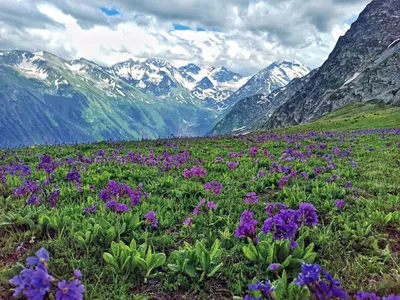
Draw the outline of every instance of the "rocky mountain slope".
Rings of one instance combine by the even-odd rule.
[[[228,106],[236,104],[240,100],[259,94],[267,95],[276,90],[287,85],[292,80],[307,75],[311,70],[297,61],[284,60],[282,61],[278,61],[273,63],[266,68],[259,71],[245,84],[224,102]]]
[[[400,104],[400,0],[374,0],[364,10],[345,35],[339,39],[336,46],[327,60],[302,88],[296,93],[282,100],[283,105],[269,118],[265,115],[265,123],[262,128],[273,128],[306,123],[313,120],[326,113],[350,103],[356,103],[374,101],[382,101],[387,104]]]
[[[236,103],[226,116],[221,120],[217,124],[208,134],[211,135],[224,135],[244,133],[260,128],[264,124],[266,115],[268,118],[287,98],[291,97],[301,89],[310,79],[317,70],[313,70],[311,73],[301,78],[295,78],[286,86],[276,90],[267,95],[261,94],[256,95],[245,98]]]

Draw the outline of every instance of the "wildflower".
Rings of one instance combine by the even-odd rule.
[[[269,216],[273,216],[273,215],[278,212],[276,211],[282,209],[287,208],[287,205],[280,203],[271,203],[266,206],[266,214]]]
[[[264,282],[257,282],[256,284],[252,284],[248,286],[250,290],[255,291],[259,291],[261,292],[263,296],[268,297],[271,295],[274,290],[274,288],[269,281]]]
[[[305,224],[309,226],[313,226],[317,224],[318,222],[318,216],[317,216],[315,207],[312,204],[308,203],[300,203],[299,208],[299,209],[302,214],[303,220]]]
[[[66,175],[66,179],[69,181],[72,181],[79,182],[81,178],[80,174],[76,171],[72,171],[70,172]]]
[[[74,277],[76,278],[80,278],[82,275],[81,271],[79,269],[75,269],[73,273]]]
[[[156,218],[156,214],[152,211],[149,211],[148,213],[144,215],[144,216],[146,220],[145,221],[146,225],[150,225],[154,227],[156,227],[158,226],[158,222]]]
[[[83,209],[83,213],[95,213],[97,209],[97,206],[95,205],[91,205],[93,206],[88,206]]]
[[[216,204],[212,201],[211,201],[207,203],[208,208],[210,209],[214,209],[215,211],[216,207]]]
[[[340,209],[345,205],[345,201],[343,199],[340,199],[336,200],[336,206],[339,210]]]
[[[254,219],[254,213],[251,212],[247,210],[245,210],[242,214],[240,220],[241,218],[241,221],[235,232],[236,237],[239,238],[249,237],[254,243],[257,243],[256,234],[258,221]]]
[[[264,223],[262,229],[264,234],[271,232],[275,240],[282,239],[293,239],[298,228],[299,227],[300,219],[299,211],[294,210],[290,209],[282,209],[279,214],[277,214],[270,218],[267,218]]]
[[[41,203],[40,197],[36,194],[34,194],[28,199],[27,204],[30,205],[40,205]]]
[[[347,189],[350,189],[352,187],[352,183],[351,185],[350,181],[346,181],[345,185],[343,186]]]
[[[111,208],[115,207],[118,203],[118,202],[117,200],[113,200],[108,202],[107,202],[105,207],[107,208]]]
[[[58,283],[58,290],[56,293],[56,299],[59,300],[79,300],[83,299],[83,293],[85,292],[85,288],[82,284],[80,280],[76,279],[68,283],[64,280],[63,280]]]
[[[193,176],[191,171],[185,168],[183,174],[184,178],[189,178]]]
[[[312,264],[302,263],[301,268],[301,272],[298,276],[297,280],[295,282],[297,285],[302,286],[310,284],[315,282],[320,278],[320,274],[322,270],[321,266],[317,264]]]
[[[222,187],[222,184],[216,181],[211,181],[204,184],[204,188],[214,193],[218,196],[220,196]]]
[[[289,177],[287,176],[282,177],[279,181],[278,184],[281,190],[282,189],[289,183]]]
[[[279,269],[280,264],[278,263],[274,263],[270,265],[269,264],[268,270],[275,272]]]
[[[293,249],[297,247],[298,247],[298,243],[295,241],[291,241],[289,245],[291,249]]]
[[[191,226],[191,225],[193,218],[191,217],[187,218],[183,223],[183,225],[187,226]]]
[[[27,261],[27,265],[31,267],[35,266],[42,267],[46,267],[46,263],[49,261],[50,257],[48,252],[45,248],[41,248],[34,254],[37,256],[33,257],[28,257],[26,263]]]
[[[355,299],[358,300],[381,300],[381,298],[374,293],[373,292],[369,293],[361,291],[360,291],[355,295]]]
[[[258,198],[256,193],[255,192],[251,192],[246,194],[246,197],[244,201],[247,204],[258,204]]]
[[[249,149],[249,154],[251,157],[255,157],[259,149],[257,147],[253,147]]]
[[[400,300],[400,296],[397,296],[393,294],[391,294],[387,296],[382,298],[382,300]]]
[[[236,169],[236,168],[239,164],[240,162],[238,161],[236,162],[227,162],[228,167],[232,170],[232,171]]]
[[[130,211],[130,209],[127,205],[122,203],[119,203],[114,206],[114,211],[117,213],[121,213]]]
[[[347,293],[343,291],[340,287],[340,281],[334,278],[326,271],[323,272],[324,276],[321,278],[321,271],[323,271],[321,266],[317,264],[310,264],[302,263],[301,272],[298,276],[298,278],[295,282],[297,285],[302,286],[307,285],[312,293],[314,293],[317,299],[323,299],[336,298],[347,299]]]

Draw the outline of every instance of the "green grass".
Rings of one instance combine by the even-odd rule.
[[[277,132],[297,132],[316,131],[339,130],[356,130],[363,129],[386,128],[395,128],[400,126],[400,107],[393,107],[375,103],[371,104],[350,104],[325,115],[312,122],[302,125],[278,129]]]
[[[278,133],[256,133],[242,137],[200,138],[116,143],[99,143],[63,146],[36,147],[10,150],[0,150],[0,293],[7,299],[11,298],[9,279],[19,272],[26,259],[41,247],[48,249],[51,256],[48,269],[59,278],[70,278],[73,270],[78,267],[83,273],[82,280],[87,290],[85,297],[89,299],[228,299],[248,293],[247,285],[257,279],[273,281],[278,290],[281,285],[274,274],[267,270],[269,257],[261,260],[259,275],[257,259],[252,258],[248,240],[236,238],[234,234],[244,210],[251,209],[259,222],[257,230],[261,239],[260,247],[274,247],[272,262],[290,262],[285,268],[290,283],[298,276],[300,261],[317,262],[342,282],[342,286],[352,295],[359,290],[373,291],[381,295],[400,292],[400,171],[399,130],[373,130],[362,132],[342,131],[330,132],[335,129],[400,128],[399,108],[386,108],[375,104],[366,106],[352,105],[333,112],[310,124],[278,130]],[[294,237],[308,249],[308,254],[292,261],[300,250],[287,250],[288,242],[275,241],[259,232],[266,217],[265,206],[273,202],[281,202],[296,210],[302,201],[314,204],[320,221],[316,227],[301,227]],[[118,227],[121,241],[128,245],[134,239],[137,245],[135,252],[140,254],[140,245],[151,245],[156,253],[165,253],[167,261],[152,271],[147,281],[138,265],[131,259],[126,269],[113,266],[102,259],[105,252],[112,253],[118,238]],[[149,199],[144,199],[129,212],[117,217],[99,198],[99,193],[110,180],[127,184],[133,189],[138,189],[139,183],[144,183],[143,191],[150,193]],[[50,155],[59,165],[50,184],[42,187],[43,191],[36,192],[41,198],[41,205],[28,206],[27,202],[31,194],[19,198],[12,192],[27,179],[43,183],[49,175],[37,168],[42,154]],[[182,224],[202,198],[216,203],[217,210],[193,216],[193,225],[190,229]],[[292,179],[281,189],[278,182],[288,174],[283,171],[272,173],[275,167],[290,167],[300,173]],[[29,165],[32,174],[23,179],[8,172],[10,165]],[[208,172],[204,177],[184,178],[183,171],[199,164]],[[83,191],[79,192],[74,183],[66,181],[66,175],[74,167],[80,173]],[[217,196],[204,190],[204,184],[213,180],[223,183],[221,195]],[[156,212],[159,227],[147,227],[143,216],[151,210]],[[207,252],[214,252],[205,278],[201,276],[203,266],[199,257],[207,257]],[[248,192],[256,192],[260,203],[249,207],[244,200]],[[49,205],[49,192],[60,189],[60,198],[54,208]],[[81,212],[85,207],[97,203],[97,213],[88,216]],[[276,299],[300,299],[301,291],[297,290],[294,297],[276,295]],[[193,268],[183,271],[179,266],[185,258]],[[336,199],[345,199],[345,205],[341,210],[335,206]],[[230,170],[226,163],[241,161],[235,170]],[[260,149],[253,158],[249,153],[251,147]],[[314,174],[315,167],[326,168],[319,174]],[[2,185],[1,174],[6,174],[7,184]],[[130,199],[122,197],[118,200],[129,205]],[[231,152],[242,152],[243,156],[233,157]],[[302,178],[301,171],[309,173],[309,179]],[[215,240],[219,240],[219,247],[210,248]],[[25,246],[20,252],[16,250],[22,241]],[[347,181],[351,182],[352,188],[344,188]],[[338,176],[331,184],[327,181],[334,176]],[[313,131],[330,130],[327,134]],[[268,155],[263,155],[263,149],[268,149]],[[89,185],[95,185],[96,191],[91,190]],[[90,158],[90,163],[79,155]],[[164,161],[167,156],[176,157]]]

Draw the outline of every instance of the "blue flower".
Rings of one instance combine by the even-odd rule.
[[[31,267],[35,266],[42,267],[46,267],[46,263],[49,261],[50,257],[48,251],[44,248],[42,248],[36,252],[36,257],[28,257],[27,260],[27,265]]]

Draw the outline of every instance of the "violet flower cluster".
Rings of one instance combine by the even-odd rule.
[[[205,189],[214,193],[215,195],[220,196],[221,192],[223,186],[222,183],[215,181],[211,181],[206,183],[205,182],[204,187]]]
[[[50,275],[46,264],[50,261],[50,256],[48,252],[45,248],[42,248],[37,251],[34,257],[28,257],[26,262],[29,268],[24,268],[19,275],[14,276],[9,282],[11,285],[15,286],[14,297],[18,297],[21,293],[29,299],[32,300],[40,300],[44,299],[45,295],[49,293],[53,294],[55,290],[55,298],[58,300],[79,300],[83,299],[83,293],[85,292],[85,288],[81,281],[78,278],[83,274],[78,270],[74,270],[74,277],[68,282],[65,280],[59,281],[56,287],[57,281]]]
[[[198,177],[202,178],[207,175],[207,171],[201,166],[194,166],[189,170],[185,168],[183,174],[183,175],[185,178]]]
[[[139,184],[138,190],[131,189],[129,185],[125,184],[120,184],[113,180],[111,180],[106,185],[105,189],[100,190],[99,195],[100,200],[107,203],[114,200],[127,198],[131,200],[130,202],[131,206],[137,206],[143,198],[148,198],[149,194],[143,191],[143,185]],[[114,201],[113,203],[109,205],[115,205]]]
[[[347,299],[348,296],[347,293],[340,288],[340,281],[332,277],[328,272],[323,270],[321,266],[317,264],[310,264],[302,263],[301,272],[298,277],[295,283],[300,286],[307,286],[311,293],[314,294],[317,299]],[[324,274],[321,277],[321,271]]]

